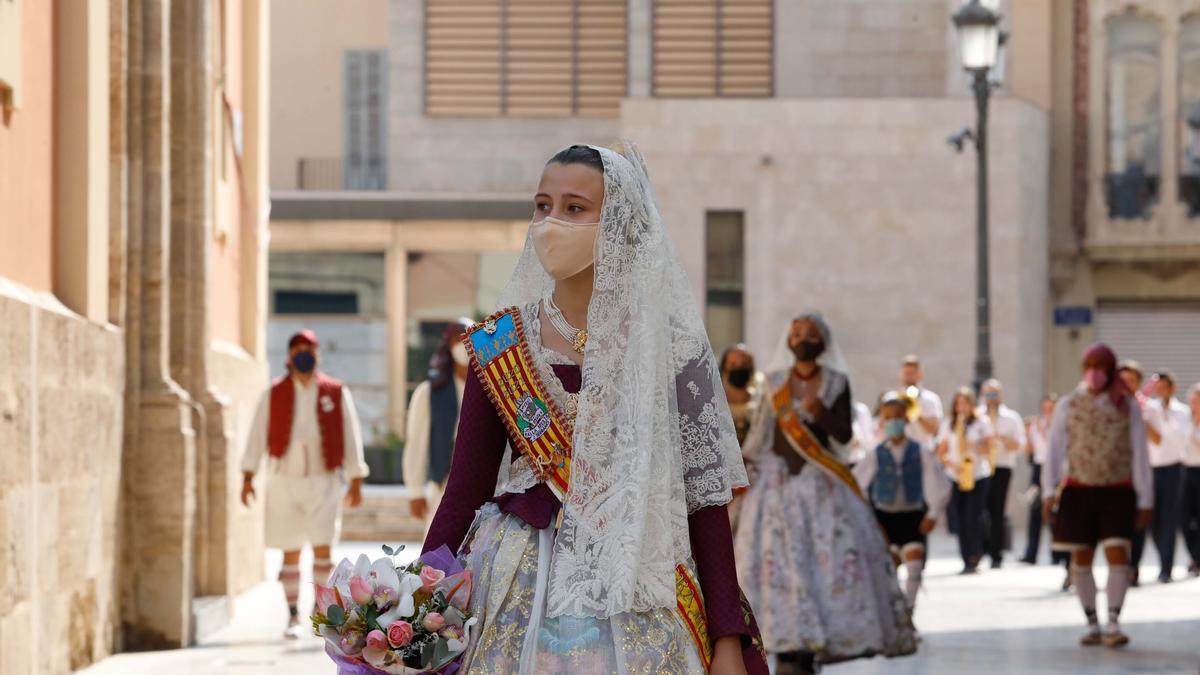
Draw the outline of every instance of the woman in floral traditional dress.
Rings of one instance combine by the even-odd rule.
[[[455,452],[446,491],[425,543],[425,551],[447,545],[461,554],[475,578],[470,610],[481,620],[462,663],[466,673],[766,673],[754,621],[738,589],[727,509],[733,490],[747,483],[738,443],[713,354],[680,263],[660,217],[641,158],[635,150],[573,146],[555,155],[545,167],[534,201],[535,213],[523,255],[499,305],[515,308],[534,373],[546,388],[543,409],[563,416],[571,446],[569,489],[554,489],[528,457],[525,437],[543,434],[537,410],[503,411],[504,392],[487,375],[478,348],[464,393]],[[677,578],[697,579],[707,612],[707,639],[698,642],[679,609]],[[498,495],[493,493],[504,454],[513,459]],[[528,413],[513,426],[511,416]]]
[[[742,506],[737,539],[738,573],[761,624],[766,649],[776,655],[779,673],[814,672],[819,664],[879,654],[892,656],[912,653],[917,647],[907,605],[897,583],[895,567],[872,507],[862,496],[851,472],[839,461],[837,449],[852,439],[852,399],[841,352],[821,314],[807,311],[792,320],[760,395],[759,412],[745,449],[756,475]]]

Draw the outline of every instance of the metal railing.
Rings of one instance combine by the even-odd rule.
[[[300,158],[297,162],[297,190],[322,190],[326,191],[347,190],[387,190],[387,161],[382,158],[369,158],[358,161],[341,158]]]

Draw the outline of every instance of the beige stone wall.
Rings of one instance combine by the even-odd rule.
[[[21,10],[22,62],[23,73],[20,106],[6,122],[0,117],[0,186],[0,267],[0,275],[39,290],[51,290],[53,284],[52,261],[52,156],[48,149],[51,145],[54,118],[51,107],[53,90],[53,3],[46,1],[24,2]]]
[[[623,133],[641,145],[667,221],[699,299],[703,291],[705,210],[738,209],[746,212],[746,257],[757,262],[746,270],[747,341],[762,359],[770,358],[785,319],[804,308],[820,308],[828,316],[850,363],[858,399],[866,399],[894,385],[901,355],[914,350],[925,356],[929,386],[943,394],[970,380],[974,360],[975,218],[975,159],[970,150],[958,156],[944,143],[946,134],[974,118],[971,101],[943,99],[832,99],[823,100],[683,102],[628,100],[622,110]],[[1012,98],[996,100],[991,128],[991,244],[995,374],[1007,383],[1011,403],[1030,410],[1042,388],[1043,319],[1045,310],[1048,117],[1030,104]]]
[[[57,674],[81,667],[112,653],[119,623],[116,603],[118,538],[124,363],[123,335],[115,329],[82,320],[46,294],[36,294],[0,278],[0,439],[4,460],[0,465],[0,585],[0,672]]]
[[[271,75],[270,123],[273,130],[270,166],[270,186],[275,189],[297,188],[297,161],[302,158],[341,158],[343,143],[343,52],[347,49],[385,49],[388,44],[388,0],[343,0],[333,3],[322,0],[272,0],[271,32],[278,37],[271,42],[271,60],[274,65]]]
[[[952,29],[948,18],[951,11],[948,0],[813,0],[804,2],[776,0],[776,95],[782,97],[826,97],[943,96],[947,93],[948,67],[957,56],[949,39]]]
[[[216,514],[224,513],[226,517],[217,519],[225,529],[223,536],[219,532],[213,535],[227,542],[225,561],[230,571],[228,586],[233,594],[240,593],[263,579],[263,534],[262,501],[256,502],[248,510],[240,503],[241,461],[254,414],[266,385],[268,376],[265,363],[253,358],[238,346],[217,339],[209,352],[209,383],[227,398],[226,418],[230,433],[230,442],[220,456],[210,456],[208,466],[213,478],[211,485],[225,487],[216,489],[208,496]]]

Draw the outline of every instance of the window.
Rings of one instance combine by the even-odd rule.
[[[275,314],[359,314],[358,295],[353,292],[289,291],[279,290],[275,292]]]
[[[1192,219],[1200,215],[1200,15],[1190,15],[1182,22],[1179,40],[1180,91],[1179,95],[1180,160],[1179,194],[1187,209],[1187,216]]]
[[[705,246],[706,252],[706,324],[711,342],[718,351],[729,345],[742,341],[744,334],[744,214],[740,211],[711,211],[706,214]]]
[[[425,107],[429,116],[466,117],[506,116],[519,117],[615,117],[626,90],[626,4],[624,0],[426,0]]]
[[[386,50],[346,50],[344,57],[344,139],[342,179],[344,188],[354,190],[381,190],[387,188],[387,137],[386,54]]]
[[[1106,69],[1107,73],[1107,103],[1106,192],[1110,218],[1126,219],[1148,217],[1150,209],[1158,200],[1161,166],[1161,128],[1160,56],[1161,32],[1156,21],[1132,12],[1127,12],[1110,20],[1108,24]]]
[[[656,97],[703,97],[720,96],[767,97],[773,95],[773,0],[653,0],[653,92]]]

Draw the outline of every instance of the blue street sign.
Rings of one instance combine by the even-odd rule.
[[[1054,325],[1059,326],[1087,326],[1092,324],[1093,309],[1089,306],[1059,306],[1054,308]]]

